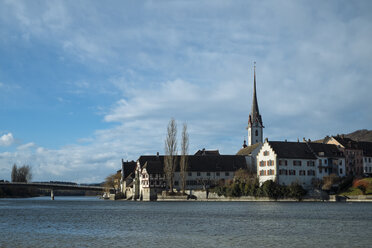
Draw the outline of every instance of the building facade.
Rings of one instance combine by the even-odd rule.
[[[314,179],[321,179],[325,176],[335,174],[341,177],[345,175],[345,159],[336,146],[321,144],[306,142],[269,141],[266,139],[257,156],[257,175],[261,184],[268,180],[271,180],[283,185],[289,185],[296,182],[306,188],[310,188]]]
[[[188,167],[186,174],[186,190],[208,189],[209,188],[219,184],[224,184],[225,182],[234,178],[235,171],[239,169],[247,169],[247,165],[244,156],[232,155],[187,155]],[[168,189],[167,188],[167,183],[166,176],[164,172],[164,156],[157,155],[155,156],[140,156],[136,163],[135,176],[132,184],[134,195],[133,199],[144,200],[157,200],[157,195]],[[176,166],[174,176],[174,188],[177,192],[181,190],[180,161],[181,156],[176,156]]]
[[[340,151],[342,151],[345,157],[346,163],[346,175],[361,176],[363,175],[363,150],[359,144],[357,143],[360,143],[349,138],[344,138],[346,137],[342,136],[337,135],[339,136],[326,137],[323,142],[323,143],[328,144],[333,144],[337,146]]]

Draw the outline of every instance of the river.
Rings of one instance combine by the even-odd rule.
[[[335,203],[307,202],[303,203],[287,202],[142,202],[106,201],[91,197],[56,197],[56,201],[51,201],[49,197],[40,197],[27,199],[0,199],[0,247],[372,247],[372,203]]]

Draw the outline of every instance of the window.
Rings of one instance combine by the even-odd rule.
[[[307,166],[314,166],[315,165],[314,161],[307,161]]]
[[[296,175],[296,171],[294,170],[289,170],[289,175]]]
[[[210,176],[210,172],[207,172],[206,175],[209,176]]]
[[[301,166],[301,161],[299,160],[294,160],[293,162],[293,166]]]
[[[325,164],[327,164],[327,160],[325,158],[324,163]]]
[[[371,158],[369,158],[369,162],[371,162]]]
[[[305,176],[306,174],[305,170],[300,170],[299,173],[300,176]]]
[[[192,172],[188,172],[188,176],[192,176]]]
[[[275,171],[271,169],[269,170],[268,171],[268,175],[274,175],[274,173]]]
[[[315,170],[308,170],[307,173],[308,176],[315,176]]]
[[[340,174],[343,174],[343,170],[341,168],[340,170]]]
[[[269,160],[268,162],[268,166],[273,166],[274,165],[274,161],[273,160]]]
[[[278,161],[279,165],[283,165],[287,166],[288,162],[287,164],[287,160],[280,160]]]
[[[255,130],[255,136],[258,136],[258,130]]]
[[[263,176],[264,174],[264,170],[260,170],[259,173],[260,176]]]
[[[270,155],[269,154],[269,151],[264,151],[263,155],[266,156]]]
[[[197,172],[197,176],[201,176],[201,173],[199,172]]]
[[[216,172],[216,176],[220,176],[220,172]]]
[[[320,158],[319,160],[319,166],[323,165],[322,164],[322,160]]]
[[[288,170],[282,169],[280,170],[279,171],[279,175],[288,175]]]
[[[260,166],[265,166],[265,161],[260,161],[259,165],[260,163]]]
[[[225,176],[229,176],[229,172],[225,172]]]

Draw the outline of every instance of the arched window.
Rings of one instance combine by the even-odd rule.
[[[255,136],[258,136],[258,130],[255,130]]]

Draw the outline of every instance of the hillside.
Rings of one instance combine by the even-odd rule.
[[[348,138],[352,139],[356,141],[365,141],[372,142],[372,130],[362,129],[363,130],[358,130],[354,132],[348,134],[344,134],[346,138]]]

